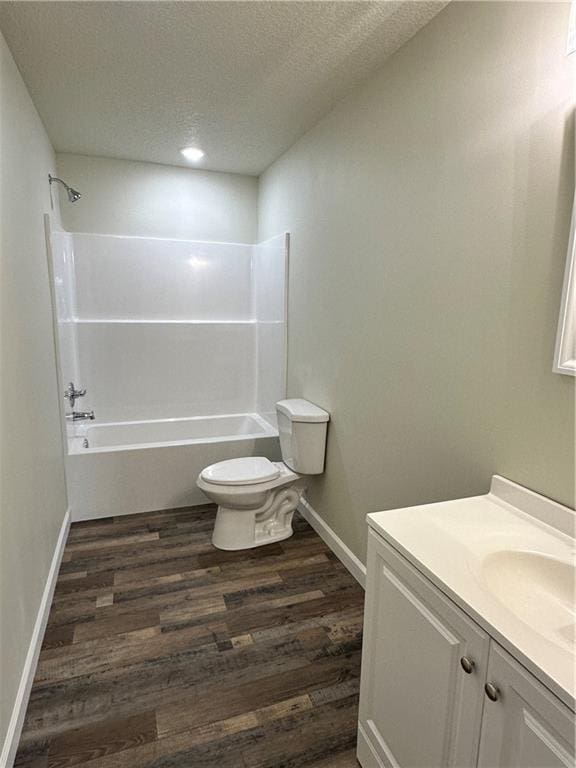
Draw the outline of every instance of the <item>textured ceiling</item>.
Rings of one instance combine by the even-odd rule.
[[[57,151],[184,165],[188,165],[177,150],[192,144],[203,148],[207,154],[200,168],[258,175],[308,129],[349,90],[365,78],[444,7],[447,2],[300,2],[293,0],[286,2],[0,2],[0,26]]]

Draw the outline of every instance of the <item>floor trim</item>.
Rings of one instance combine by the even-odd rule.
[[[0,757],[0,768],[12,768],[21,734],[23,724],[40,651],[50,610],[61,561],[69,530],[71,519],[71,512],[69,507],[64,516],[57,543],[55,548],[31,638],[5,739]]]
[[[358,761],[363,768],[384,768],[384,765],[375,750],[373,745],[367,736],[362,725],[358,722],[357,757]]]
[[[365,588],[366,576],[366,567],[319,515],[305,498],[301,497],[298,507],[298,510],[320,537],[334,553],[363,588]]]

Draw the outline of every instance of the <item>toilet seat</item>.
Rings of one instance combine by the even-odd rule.
[[[278,466],[265,457],[246,457],[223,461],[209,466],[201,472],[201,478],[207,482],[218,485],[254,485],[269,482],[278,478],[281,473]]]

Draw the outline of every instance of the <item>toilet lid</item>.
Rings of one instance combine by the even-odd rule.
[[[280,474],[278,467],[264,457],[247,457],[223,461],[209,466],[202,471],[201,476],[207,482],[223,485],[245,485],[265,482],[276,479]]]

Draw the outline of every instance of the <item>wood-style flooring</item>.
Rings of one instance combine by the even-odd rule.
[[[65,551],[16,760],[18,768],[299,768],[356,768],[355,751],[364,591],[302,518],[295,519],[295,536],[283,542],[241,552],[221,552],[210,545],[215,511],[214,505],[73,523]]]

